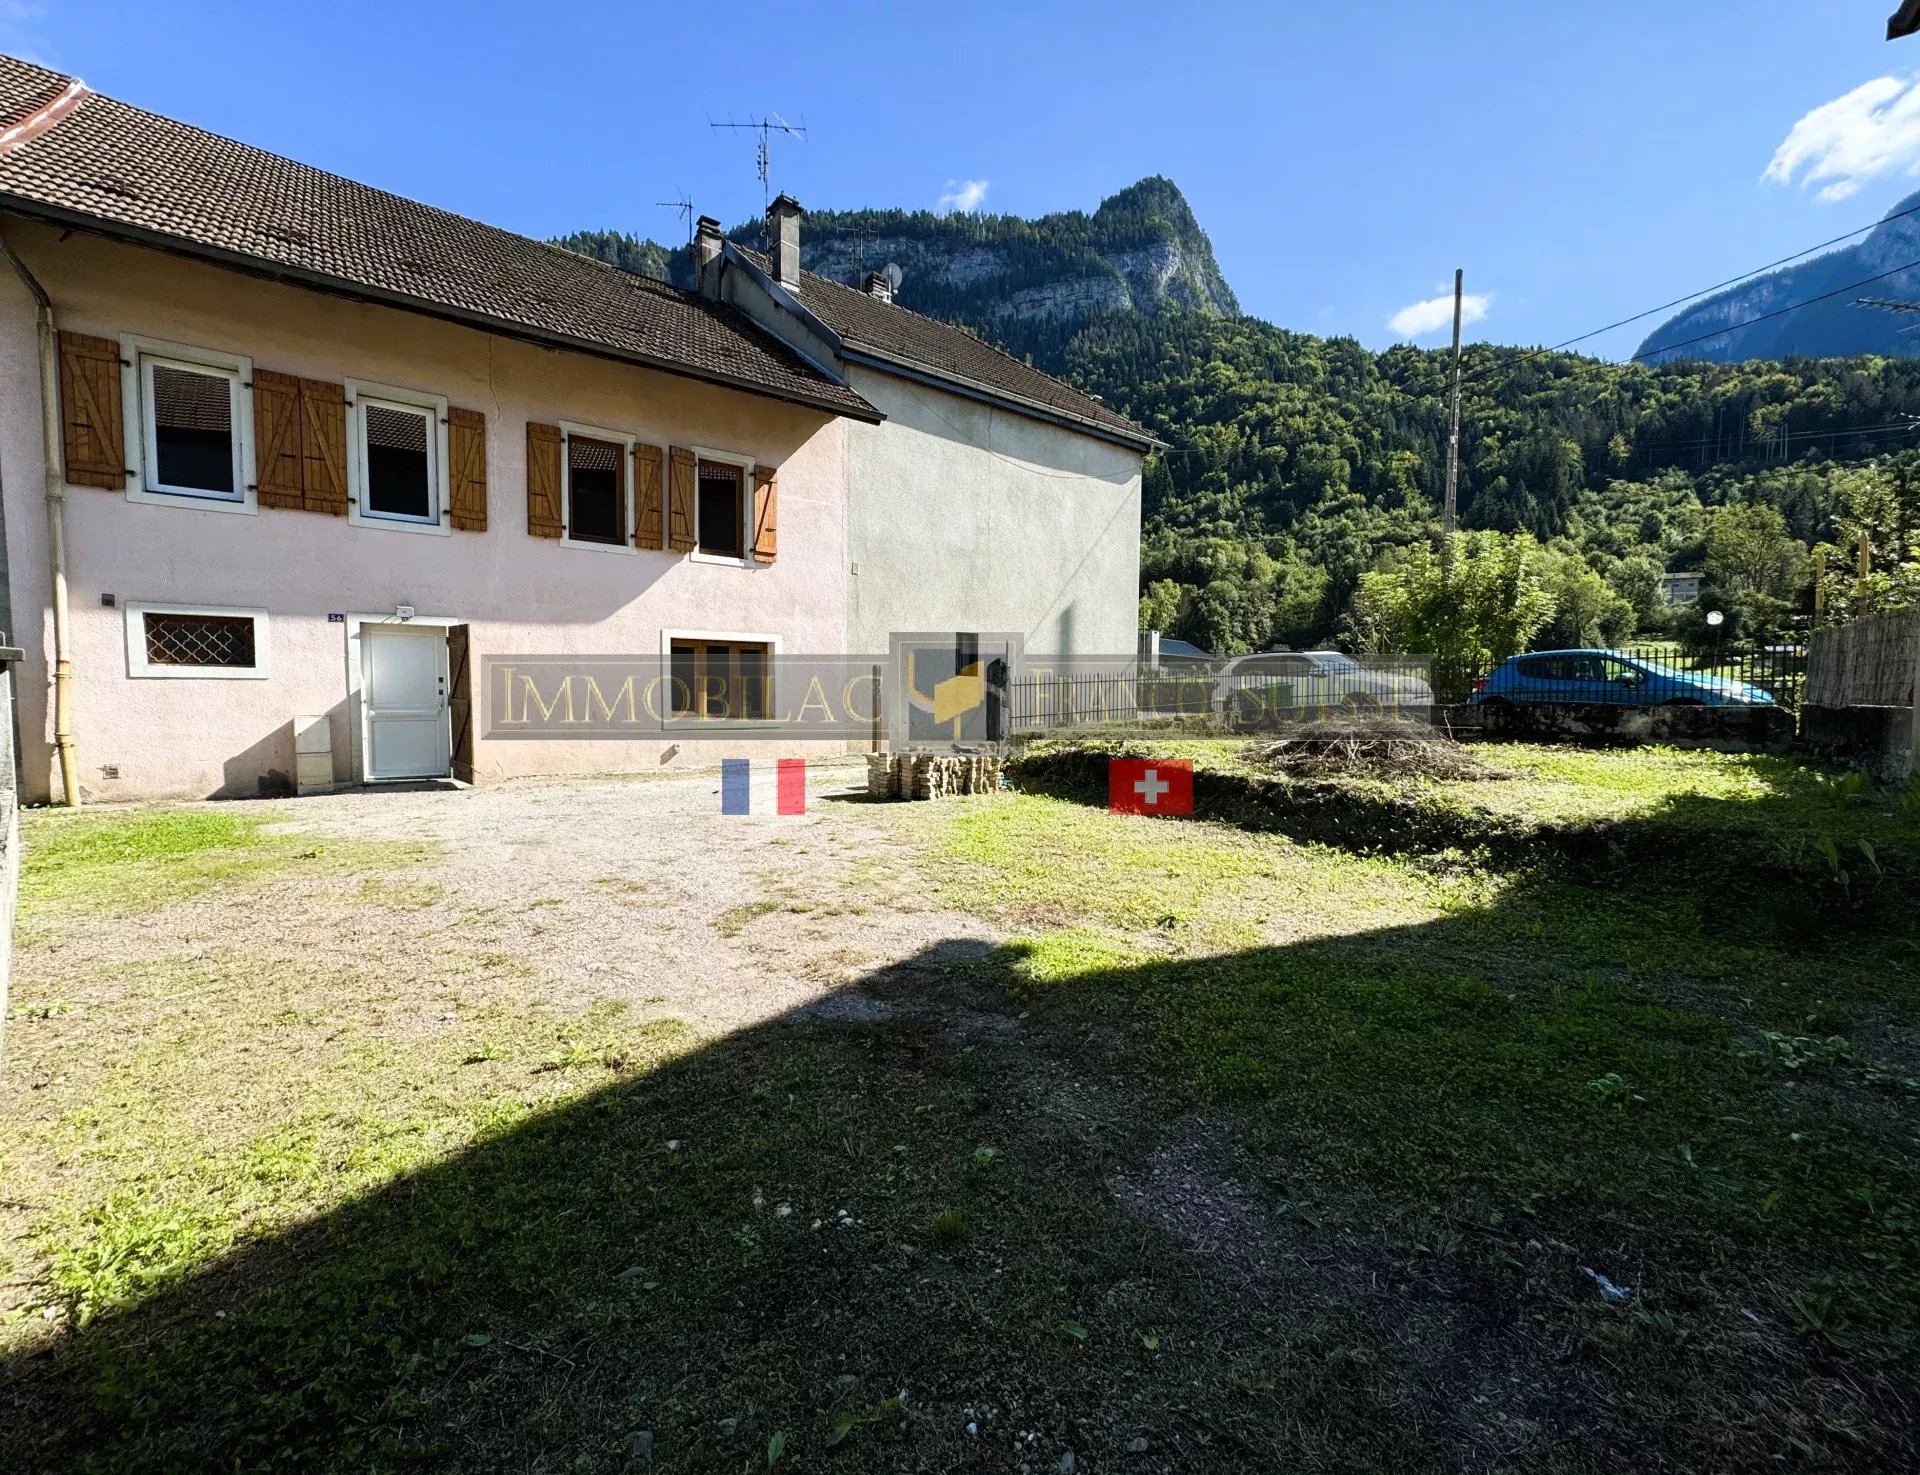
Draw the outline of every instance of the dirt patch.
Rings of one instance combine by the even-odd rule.
[[[531,781],[464,791],[356,791],[304,798],[179,807],[189,812],[240,813],[322,850],[341,844],[377,863],[383,847],[407,848],[397,869],[275,878],[271,905],[238,909],[223,890],[192,896],[124,925],[101,920],[41,937],[28,917],[22,996],[72,997],[120,969],[211,949],[255,959],[262,970],[308,973],[337,968],[393,977],[404,989],[425,978],[441,978],[469,1006],[533,997],[563,1010],[611,996],[650,1016],[681,1018],[704,1036],[773,1018],[868,972],[958,935],[987,939],[991,931],[973,919],[923,907],[900,893],[910,853],[883,828],[862,822],[861,806],[823,802],[861,787],[861,769],[813,764],[806,816],[735,818],[719,813],[717,776],[702,774],[634,783]]]
[[[1199,1254],[1223,1254],[1242,1259],[1256,1255],[1266,1231],[1264,1217],[1247,1191],[1207,1163],[1196,1143],[1160,1149],[1139,1170],[1113,1176],[1108,1183],[1125,1213],[1172,1235],[1189,1249]]]

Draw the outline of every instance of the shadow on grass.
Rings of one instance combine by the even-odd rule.
[[[1056,1469],[1197,1469],[1776,1468],[1778,1460],[1887,1469],[1920,1461],[1904,1393],[1916,1295],[1911,1117],[1869,1125],[1840,1067],[1822,1093],[1783,1090],[1779,1061],[1744,1051],[1726,1008],[1676,1005],[1601,958],[1635,952],[1577,892],[1522,883],[1488,909],[1374,934],[1197,959],[1143,957],[1131,943],[1071,932],[992,952],[955,941],[791,1016],[714,1042],[639,1077],[619,1074],[420,1172],[160,1288],[0,1371],[0,1435],[13,1469]],[[1627,1305],[1601,1302],[1583,1263],[1637,1288]],[[1495,986],[1488,958],[1502,949],[1533,952]]]

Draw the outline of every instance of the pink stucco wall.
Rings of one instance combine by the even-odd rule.
[[[348,625],[328,622],[327,613],[381,614],[408,603],[422,616],[469,622],[475,656],[541,653],[658,653],[662,629],[774,634],[789,654],[843,650],[847,600],[845,422],[805,408],[605,360],[551,351],[394,310],[344,301],[150,251],[0,218],[9,240],[53,296],[61,327],[107,337],[130,333],[252,356],[255,366],[325,380],[363,379],[435,393],[488,416],[489,531],[439,536],[351,525],[346,518],[264,509],[255,515],[133,503],[121,492],[68,488],[67,529],[76,680],[75,725],[82,788],[90,800],[255,792],[262,775],[293,773],[292,717],[330,713],[337,778],[356,779]],[[526,534],[524,428],[527,421],[589,423],[655,441],[745,454],[779,469],[779,559],[767,568],[717,564],[664,552],[613,553],[567,547]],[[32,300],[10,272],[0,272],[0,455],[16,641],[29,652],[19,676],[25,798],[45,799],[53,782],[50,707],[51,630]],[[267,680],[129,679],[124,608],[102,608],[102,593],[136,601],[268,609],[271,675]],[[718,742],[681,743],[669,760],[666,741],[476,743],[477,778],[618,771],[707,762],[724,753],[778,751]]]

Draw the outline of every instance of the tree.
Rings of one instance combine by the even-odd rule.
[[[1778,599],[1790,599],[1806,580],[1808,549],[1792,537],[1783,515],[1774,507],[1755,504],[1738,504],[1716,508],[1708,528],[1704,571],[1709,579],[1734,595],[1756,594]]]
[[[1175,624],[1181,614],[1185,599],[1182,586],[1172,579],[1161,579],[1149,585],[1140,600],[1139,629],[1167,631]]]
[[[1908,452],[1837,474],[1832,480],[1841,508],[1836,518],[1837,543],[1822,547],[1826,557],[1826,616],[1841,621],[1876,611],[1920,606],[1920,453]],[[1868,573],[1859,575],[1858,551],[1864,541],[1868,554]]]
[[[1664,569],[1657,559],[1644,552],[1635,552],[1618,559],[1608,566],[1604,575],[1609,585],[1633,612],[1635,628],[1645,629],[1666,623],[1669,612],[1665,604],[1662,577]]]
[[[1553,599],[1553,615],[1539,635],[1547,645],[1568,648],[1617,645],[1631,633],[1636,622],[1634,609],[1576,552],[1554,549],[1541,550],[1540,568],[1541,586]]]
[[[1413,544],[1388,566],[1363,576],[1350,613],[1351,636],[1365,652],[1418,654],[1432,657],[1432,685],[1441,701],[1462,701],[1471,680],[1524,648],[1554,614],[1553,597],[1540,583],[1541,550],[1529,534],[1456,533],[1450,562],[1432,544]]]

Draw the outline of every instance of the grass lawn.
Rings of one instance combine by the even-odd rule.
[[[1561,855],[1303,842],[1256,823],[1113,818],[1088,799],[1023,793],[932,805],[830,806],[818,835],[880,825],[885,843],[763,851],[795,869],[774,890],[846,873],[876,931],[908,916],[999,941],[932,946],[811,1010],[710,1038],[613,988],[583,1004],[544,1000],[528,960],[489,947],[484,916],[451,923],[425,967],[325,951],[265,972],[216,917],[304,886],[316,905],[452,916],[461,897],[430,844],[284,834],[218,808],[31,820],[10,1060],[0,1437],[28,1469],[946,1470],[1891,1469],[1920,1464],[1912,1391],[1920,1349],[1920,1058],[1913,875],[1920,824],[1911,800],[1772,759],[1495,748],[1510,777],[1387,795],[1480,825],[1606,826],[1632,865]],[[783,966],[808,910],[750,903],[715,906],[706,934]],[[157,893],[198,901],[166,948],[139,947]]]

